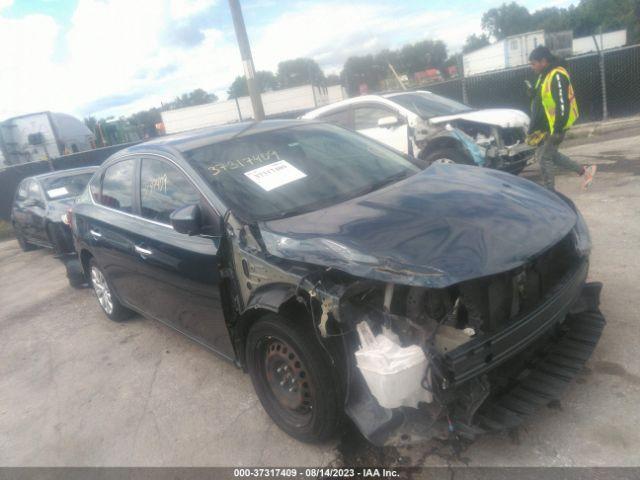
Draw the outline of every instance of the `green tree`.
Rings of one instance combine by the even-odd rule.
[[[198,88],[189,93],[183,94],[177,97],[171,102],[165,104],[165,109],[174,109],[198,105],[215,102],[219,98],[213,93],[209,93],[202,89]]]
[[[376,90],[380,87],[380,82],[386,77],[388,68],[386,65],[381,65],[379,61],[375,59],[373,55],[367,55],[365,56],[357,56],[348,58],[344,65],[343,69],[341,73],[342,83],[345,87],[350,95],[355,95],[359,93],[359,87],[363,84],[367,85],[370,90]]]
[[[281,88],[289,88],[297,86],[309,84],[320,85],[324,84],[325,80],[324,74],[317,62],[309,58],[296,58],[298,59],[287,60],[279,63],[277,75],[279,84]]]
[[[326,76],[325,82],[327,86],[338,85],[342,84],[341,83],[341,79],[339,75],[337,74],[330,74]]]
[[[403,73],[412,74],[430,68],[442,68],[447,58],[447,49],[445,44],[439,40],[425,40],[420,42],[403,46],[399,53],[399,59],[400,65],[394,65],[395,69]]]
[[[474,51],[490,44],[489,37],[485,34],[477,35],[473,34],[468,36],[462,50],[463,53],[468,53]]]
[[[279,86],[276,76],[271,71],[256,71],[256,78],[260,93],[273,90],[277,90]],[[238,98],[244,96],[248,96],[248,89],[245,75],[234,78],[235,79],[227,91],[228,99]]]
[[[500,40],[511,35],[523,33],[534,29],[531,20],[531,16],[527,8],[512,1],[510,4],[504,4],[499,7],[491,9],[484,13],[481,20],[482,27],[485,32],[497,40]]]

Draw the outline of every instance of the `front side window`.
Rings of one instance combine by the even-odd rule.
[[[290,216],[323,208],[367,193],[417,173],[419,169],[402,156],[375,142],[343,128],[327,124],[311,124],[257,133],[185,151],[184,156],[211,186],[230,209],[247,219],[264,220]]]
[[[460,113],[472,110],[471,108],[459,102],[428,92],[415,92],[411,93],[403,93],[394,95],[388,98],[425,119],[438,116],[449,115]]]
[[[124,160],[109,166],[104,172],[99,203],[105,206],[129,213],[133,211],[133,188],[134,170],[135,160]]]
[[[359,107],[355,109],[354,116],[354,121],[355,129],[359,131],[360,130],[374,128],[378,128],[378,120],[385,117],[394,116],[399,117],[396,113],[388,109],[379,107],[369,106],[367,107]]]
[[[178,208],[188,205],[198,203],[200,197],[199,193],[182,172],[177,169],[174,165],[162,160],[143,158],[142,162],[141,175],[141,191],[140,198],[141,214],[145,218],[166,224],[170,224],[170,214]]]

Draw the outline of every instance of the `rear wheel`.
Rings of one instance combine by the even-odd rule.
[[[105,314],[112,320],[119,321],[125,320],[132,316],[132,312],[121,304],[115,295],[111,285],[106,276],[93,258],[90,262],[90,282],[98,299],[98,301]]]
[[[278,426],[292,437],[305,442],[319,442],[331,438],[336,432],[342,417],[342,398],[341,389],[327,357],[312,332],[300,323],[289,320],[274,314],[269,314],[255,324],[251,329],[247,338],[246,350],[247,366],[256,392],[264,408]]]
[[[450,147],[438,149],[428,154],[425,158],[428,165],[435,164],[459,164],[474,165],[473,161],[468,156],[468,155],[456,148]]]
[[[35,250],[37,247],[27,241],[25,236],[24,235],[14,224],[13,227],[14,233],[20,247],[24,252]]]

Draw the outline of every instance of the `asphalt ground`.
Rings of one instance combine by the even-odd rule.
[[[321,445],[306,445],[293,440],[276,427],[260,406],[248,377],[232,365],[160,323],[138,317],[125,323],[110,322],[102,313],[91,290],[69,288],[62,263],[45,250],[22,253],[14,240],[0,243],[0,466],[286,466],[363,464],[394,465],[551,466],[640,466],[640,333],[638,318],[640,301],[640,128],[565,143],[560,150],[584,164],[596,163],[600,168],[593,186],[585,192],[580,189],[580,179],[572,174],[560,174],[556,187],[574,200],[583,213],[592,232],[593,248],[590,278],[604,282],[601,308],[609,323],[588,366],[553,407],[542,409],[515,433],[486,435],[456,451],[448,444],[432,442],[398,450],[370,448],[350,429],[340,439]],[[537,166],[529,166],[523,176],[538,181]]]

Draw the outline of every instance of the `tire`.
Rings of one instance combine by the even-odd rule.
[[[14,224],[13,227],[14,233],[20,247],[23,252],[26,252],[34,250],[38,247],[28,242],[21,231]]]
[[[436,163],[451,163],[469,165],[475,165],[471,159],[462,151],[456,148],[450,147],[438,149],[428,154],[425,159],[428,165]]]
[[[99,304],[105,314],[112,320],[118,322],[125,320],[131,317],[133,312],[122,305],[115,294],[111,283],[108,279],[106,275],[98,265],[96,261],[92,258],[89,265],[89,282],[97,296]]]
[[[295,322],[275,314],[268,314],[253,325],[248,335],[245,350],[248,370],[256,392],[265,410],[276,424],[285,432],[300,441],[314,443],[326,441],[335,435],[340,425],[343,415],[343,396],[340,384],[326,354],[308,326],[302,324],[304,318]]]

